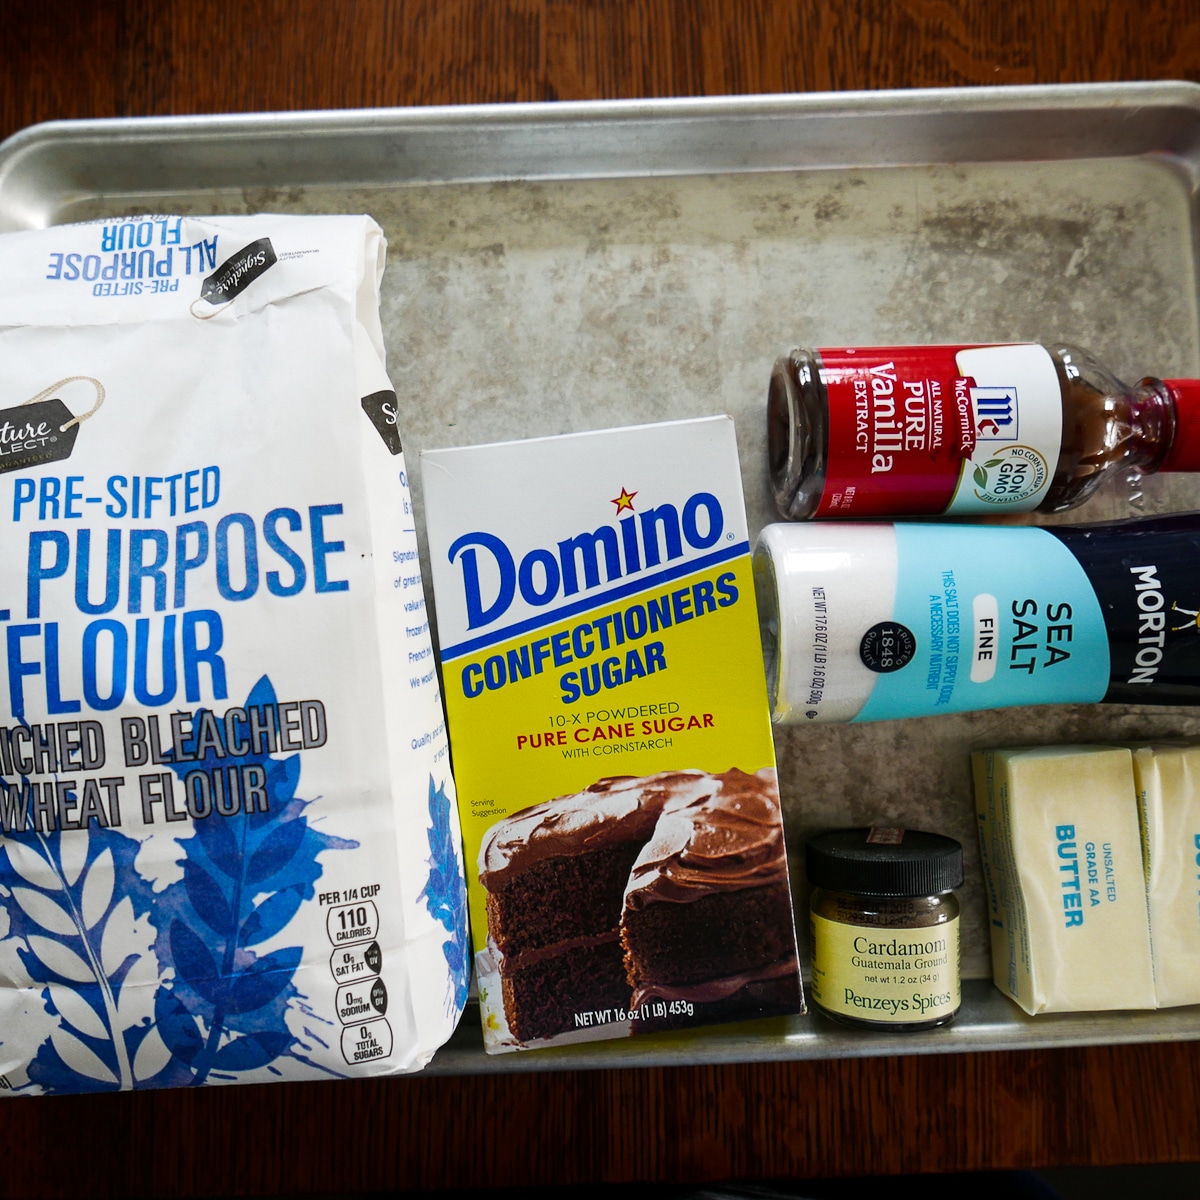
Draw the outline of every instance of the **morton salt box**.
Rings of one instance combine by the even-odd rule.
[[[485,1042],[492,1052],[804,1011],[734,425],[722,417],[423,453],[422,468],[445,691],[459,797]]]

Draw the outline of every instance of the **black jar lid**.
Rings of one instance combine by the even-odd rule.
[[[875,896],[929,896],[954,890],[963,883],[963,855],[961,843],[949,837],[915,830],[882,827],[834,830],[815,836],[806,845],[806,867],[808,878],[813,885],[839,891]]]

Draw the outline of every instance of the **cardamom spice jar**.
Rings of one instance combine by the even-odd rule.
[[[810,839],[806,852],[807,875],[814,888],[811,901],[812,1000],[824,1014],[843,1024],[892,1031],[917,1031],[951,1022],[960,1007],[959,903],[953,891],[963,882],[962,846],[957,840],[937,834],[889,827],[872,827],[828,832]]]

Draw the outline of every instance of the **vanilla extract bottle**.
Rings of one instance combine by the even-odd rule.
[[[943,514],[965,517],[1025,511],[1056,512],[1078,506],[1121,467],[1144,473],[1200,470],[1200,380],[1146,378],[1134,387],[1121,382],[1084,350],[1071,345],[1013,344],[796,350],[776,361],[768,391],[769,468],[777,509],[789,520]]]

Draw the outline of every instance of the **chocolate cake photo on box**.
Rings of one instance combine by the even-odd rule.
[[[803,1007],[776,773],[771,767],[749,774],[735,768],[718,775],[689,770],[602,779],[579,792],[535,805],[496,822],[483,839],[479,862],[480,880],[487,893],[488,947],[477,959],[485,1028],[495,1049],[517,1048],[801,1012]]]

